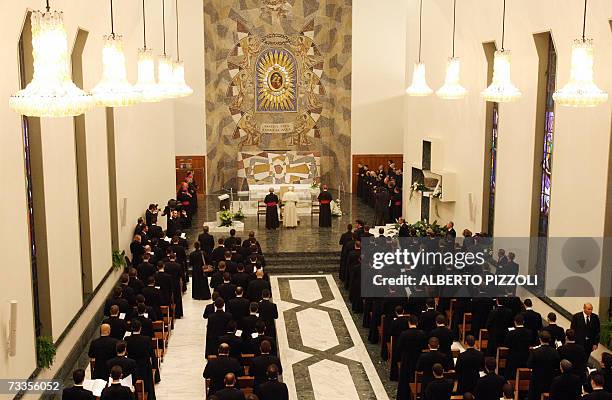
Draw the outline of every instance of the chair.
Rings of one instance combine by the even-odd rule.
[[[509,348],[505,347],[498,347],[497,350],[496,358],[497,362],[497,373],[501,375],[501,371],[504,371],[507,365],[507,360],[509,353]]]
[[[146,391],[145,393],[144,386],[144,381],[142,380],[137,380],[134,385],[136,397],[137,400],[147,400],[148,395]]]
[[[248,376],[250,367],[255,356],[254,354],[241,354],[241,364],[244,368],[244,372],[246,376],[247,374]]]
[[[463,320],[460,331],[460,336],[461,343],[465,344],[465,340],[467,335],[471,330],[472,313],[464,313],[463,318]]]
[[[169,338],[170,335],[170,328],[172,327],[173,323],[171,314],[169,306],[160,306],[161,314],[162,312],[162,318]]]
[[[157,358],[161,361],[163,361],[164,353],[164,352],[163,348],[160,348],[158,339],[154,337],[150,339],[152,340],[151,341],[152,347]]]
[[[523,397],[523,395],[529,391],[529,386],[531,378],[531,368],[518,368],[516,372],[516,378],[514,388],[515,396],[515,400],[518,400]]]
[[[412,395],[413,400],[416,400],[419,396],[420,398],[422,388],[423,372],[417,371],[416,370],[415,375],[414,382],[410,382],[410,387]]]
[[[167,348],[168,334],[165,328],[164,320],[159,320],[157,321],[153,321],[153,331],[154,337],[157,341],[161,341],[162,345],[160,349],[162,357],[161,356],[162,361]]]
[[[254,387],[254,377],[248,376],[242,376],[237,378],[237,387],[242,391],[245,396],[245,397],[253,393]]]
[[[479,337],[478,340],[479,346],[479,350],[485,352],[488,346],[489,334],[489,333],[487,329],[480,329]]]
[[[262,201],[258,201],[257,204],[257,221],[259,226],[259,221],[260,215],[266,216],[267,207],[266,204]]]
[[[457,301],[458,300],[453,298],[453,299],[450,300],[450,304],[448,313],[447,314],[448,325],[449,329],[452,329],[452,325],[454,310],[456,306]]]

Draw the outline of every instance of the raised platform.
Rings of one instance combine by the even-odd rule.
[[[249,185],[249,201],[256,201],[263,200],[268,193],[270,188],[274,188],[276,194],[281,198],[283,193],[288,190],[288,188],[292,186],[297,194],[300,200],[308,202],[312,199],[314,193],[319,194],[319,189],[311,190],[311,185],[307,184],[263,184],[259,185]]]

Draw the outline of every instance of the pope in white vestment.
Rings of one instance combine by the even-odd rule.
[[[287,192],[283,196],[282,201],[284,205],[283,219],[283,223],[285,227],[296,227],[298,223],[297,210],[297,203],[299,199],[297,193],[295,193],[293,187],[289,187]]]

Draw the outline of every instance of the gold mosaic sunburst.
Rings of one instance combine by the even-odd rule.
[[[259,58],[257,66],[257,95],[258,111],[273,111],[288,112],[297,110],[297,102],[295,90],[295,77],[296,75],[294,58],[286,51],[275,49],[271,49]]]

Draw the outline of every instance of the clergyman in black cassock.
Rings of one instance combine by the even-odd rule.
[[[318,197],[320,211],[319,212],[319,227],[331,227],[332,223],[331,222],[331,207],[332,195],[328,191],[327,186],[324,185],[321,192]]]
[[[273,193],[275,189],[271,188],[269,194],[264,198],[264,202],[266,205],[266,229],[276,229],[279,227],[278,206],[279,199],[277,195]]]

